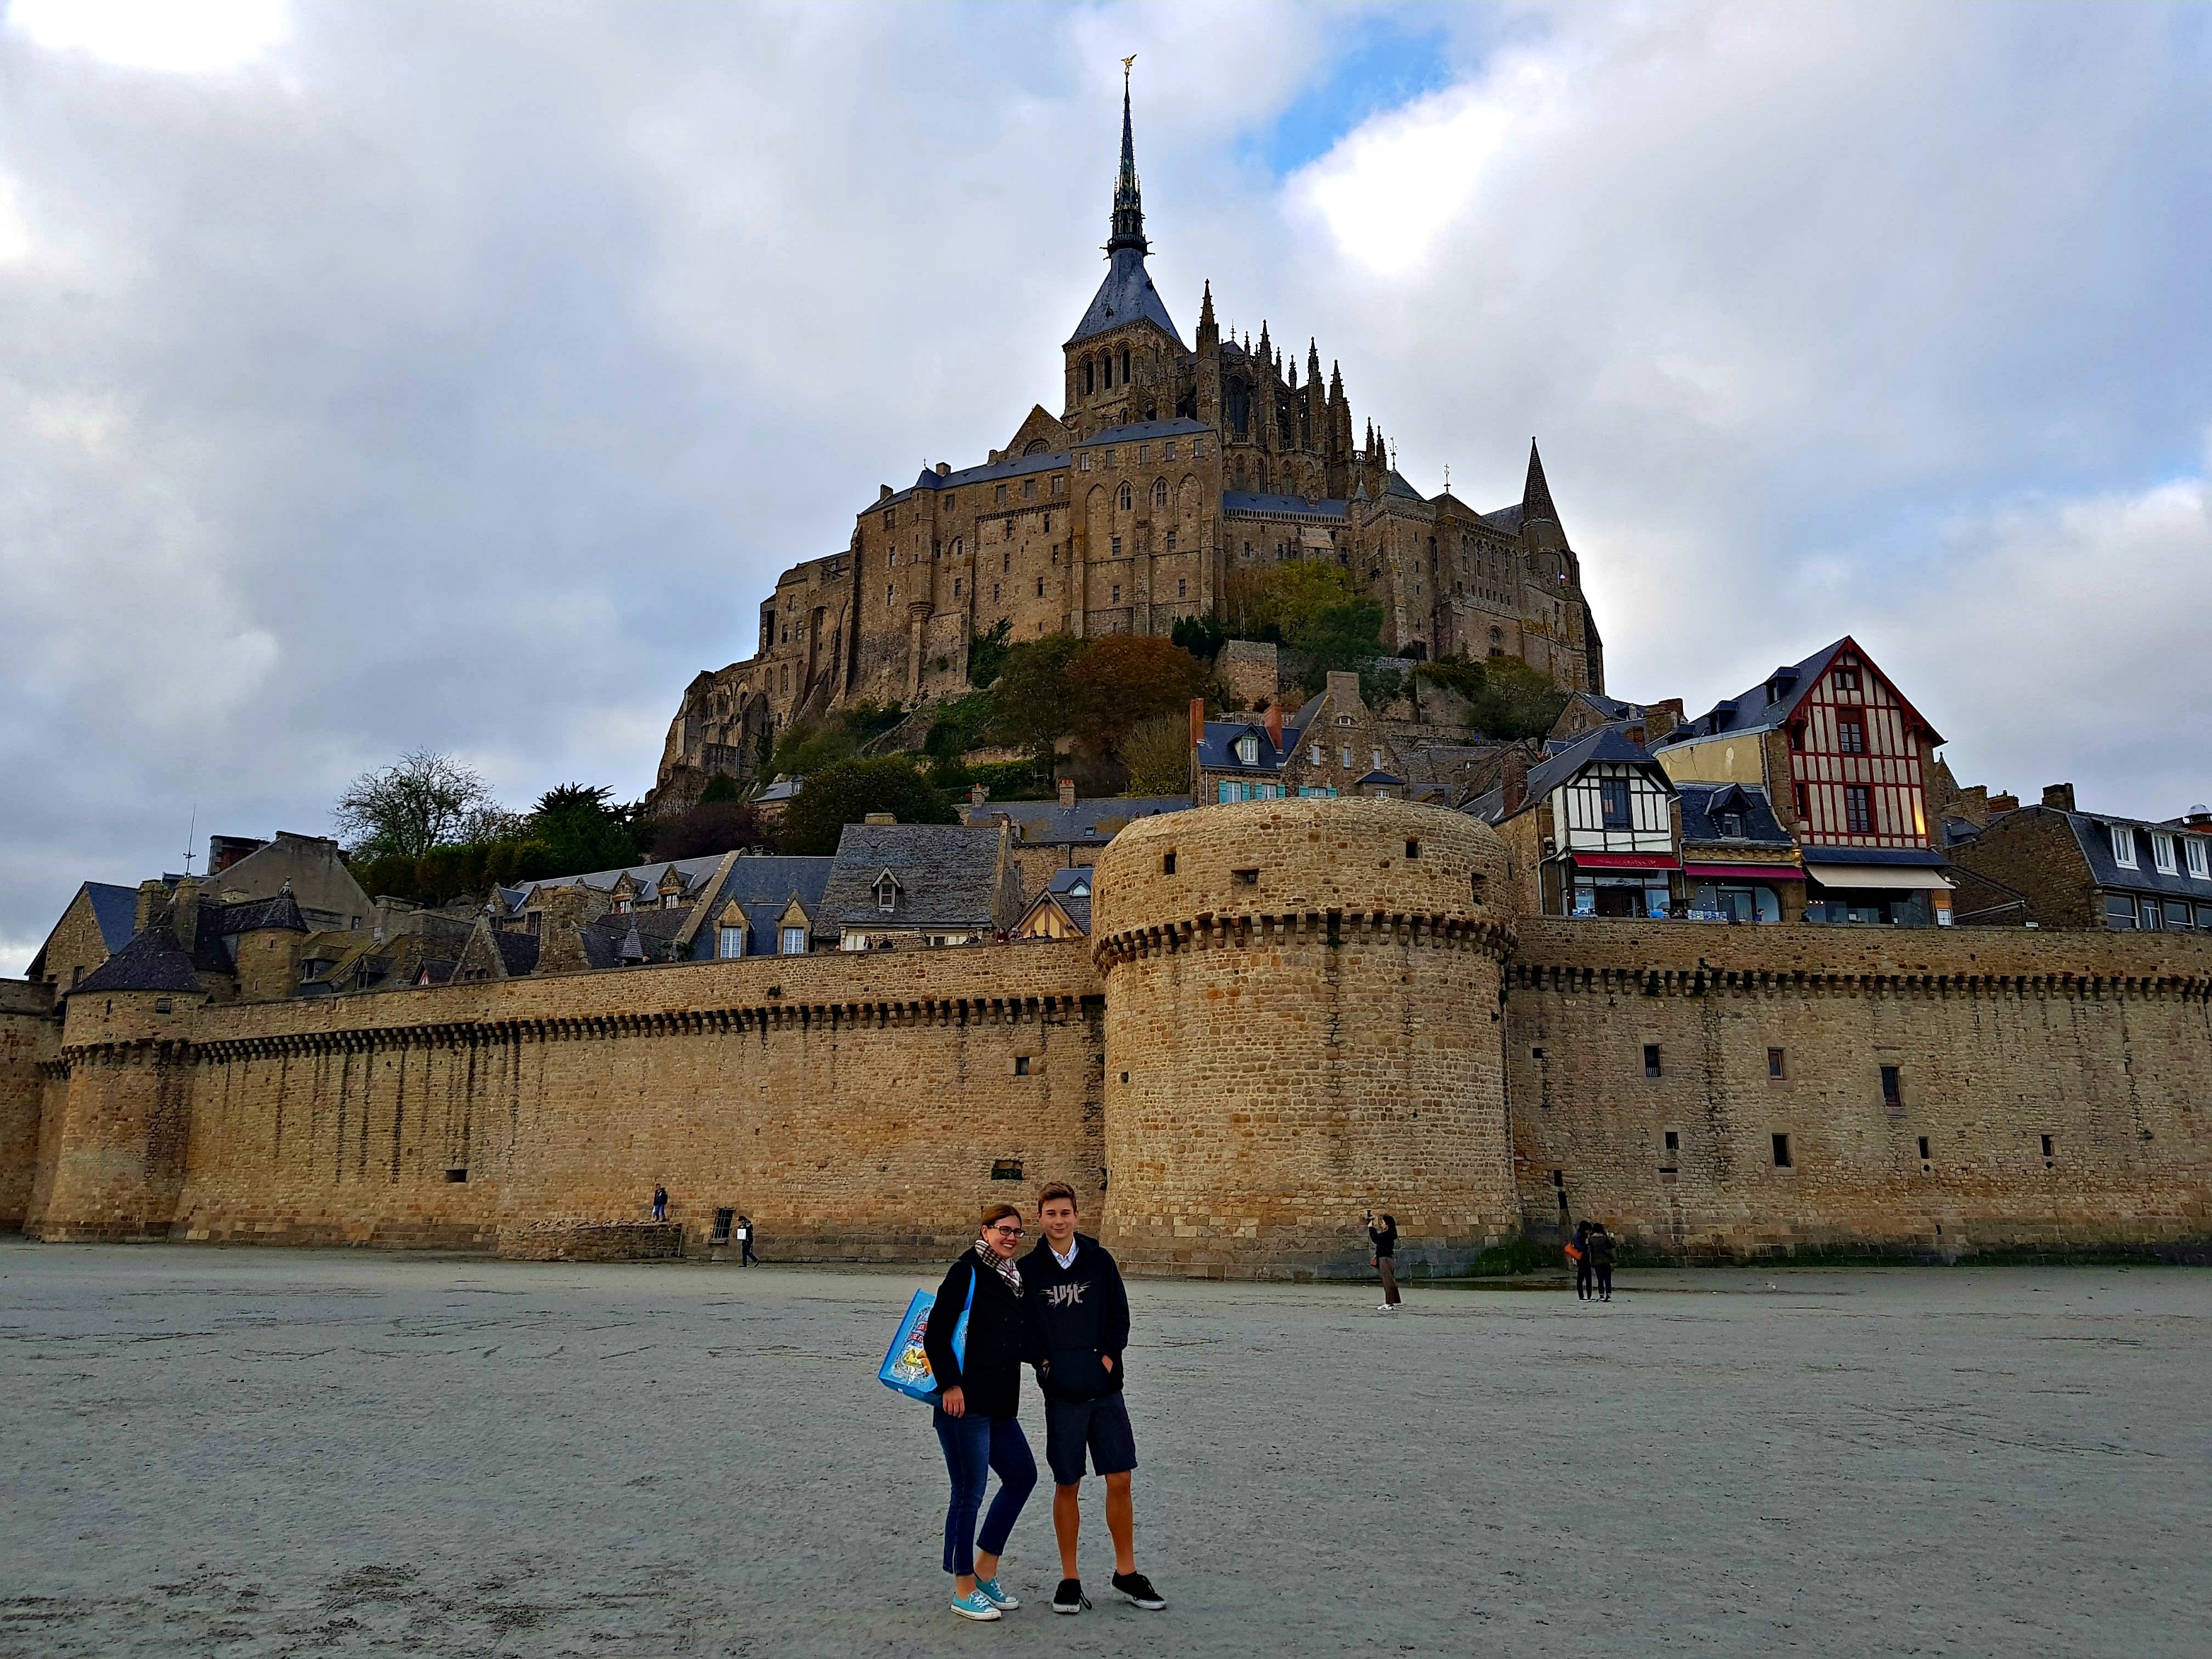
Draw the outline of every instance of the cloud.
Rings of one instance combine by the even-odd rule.
[[[572,778],[641,793],[684,683],[750,650],[757,605],[781,567],[845,545],[855,510],[932,459],[974,460],[1059,387],[1059,343],[1095,288],[1118,127],[1119,58],[1137,52],[1138,139],[1158,283],[1188,335],[1208,276],[1225,324],[1320,342],[1417,482],[1494,504],[1514,499],[1533,430],[1589,579],[1616,690],[1710,701],[1842,631],[1858,632],[1946,732],[1965,777],[2069,770],[2091,797],[2165,811],[2186,794],[2201,703],[2129,676],[2188,661],[2207,592],[2187,503],[2202,504],[2212,334],[2201,299],[2211,151],[2204,32],[2170,12],[1996,9],[1525,9],[1404,15],[1373,8],[1097,6],[1062,9],[358,6],[110,9],[14,0],[0,32],[0,939],[40,938],[77,882],[179,867],[185,830],[319,830],[344,779],[418,744],[471,757],[513,801]],[[1360,87],[1425,88],[1377,107],[1287,179],[1264,171],[1275,124],[1313,119],[1354,46]]]

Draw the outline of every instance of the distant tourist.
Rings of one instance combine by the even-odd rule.
[[[1586,1248],[1589,1263],[1595,1273],[1597,1300],[1610,1302],[1613,1263],[1614,1241],[1601,1221],[1594,1224],[1589,1235]]]
[[[741,1266],[757,1265],[758,1260],[754,1249],[755,1229],[749,1216],[740,1215],[738,1219],[736,1234],[741,1250]]]
[[[1058,1182],[1043,1188],[1038,1209],[1044,1237],[1022,1263],[1048,1424],[1048,1462],[1054,1480],[1054,1521],[1063,1574],[1052,1602],[1054,1613],[1074,1614],[1091,1605],[1083,1593],[1079,1569],[1079,1492],[1086,1465],[1106,1481],[1105,1514],[1116,1560],[1110,1586],[1127,1600],[1145,1609],[1163,1609],[1166,1602],[1134,1563],[1132,1477],[1136,1463],[1133,1430],[1123,1398],[1123,1356],[1131,1327],[1127,1300],[1118,1265],[1096,1238],[1077,1232],[1078,1203],[1072,1187]]]
[[[1382,1217],[1379,1229],[1376,1224],[1374,1212],[1365,1212],[1364,1219],[1372,1249],[1370,1264],[1378,1269],[1385,1295],[1385,1301],[1378,1310],[1388,1312],[1395,1311],[1401,1301],[1395,1270],[1395,1256],[1397,1232],[1394,1217],[1386,1212]]]
[[[1593,1270],[1589,1244],[1590,1224],[1587,1219],[1577,1223],[1572,1243],[1567,1248],[1567,1254],[1575,1265],[1577,1300],[1587,1300],[1592,1297]]]
[[[952,1610],[966,1619],[995,1620],[1020,1603],[997,1582],[1001,1551],[1037,1477],[1034,1458],[1017,1417],[1021,1364],[1035,1358],[1020,1271],[1012,1259],[1024,1235],[1019,1210],[999,1202],[982,1210],[981,1237],[953,1263],[941,1284],[924,1334],[924,1349],[942,1393],[932,1416],[951,1479],[951,1497],[945,1531],[943,1568],[956,1577]],[[998,1472],[1000,1487],[977,1534],[977,1520],[989,1471]],[[964,1364],[956,1358],[951,1341],[963,1308],[969,1310]]]
[[[652,1217],[655,1223],[665,1223],[667,1218],[668,1194],[664,1186],[656,1184],[652,1199]]]

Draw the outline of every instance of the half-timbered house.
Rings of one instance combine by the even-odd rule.
[[[1674,781],[1763,786],[1773,811],[1797,842],[1807,875],[1806,921],[1917,925],[1949,922],[1950,886],[1940,872],[1944,860],[1929,838],[1925,785],[1941,737],[1851,637],[1847,636],[1797,664],[1778,668],[1759,684],[1681,726],[1654,750]]]
[[[1463,809],[1498,828],[1512,851],[1514,876],[1522,884],[1524,902],[1540,914],[1625,918],[1666,918],[1681,907],[1680,830],[1675,787],[1650,752],[1609,725],[1589,733],[1520,777],[1510,772],[1499,787]]]

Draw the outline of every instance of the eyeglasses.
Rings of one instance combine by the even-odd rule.
[[[1001,1223],[994,1224],[986,1231],[1018,1237],[1024,1235],[1024,1229],[1019,1224]]]

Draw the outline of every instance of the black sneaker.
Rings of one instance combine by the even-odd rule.
[[[1111,1578],[1112,1588],[1127,1600],[1139,1607],[1153,1610],[1164,1609],[1167,1604],[1146,1576],[1138,1572],[1125,1574],[1116,1572]]]
[[[1055,1613],[1075,1614],[1092,1605],[1083,1592],[1079,1578],[1070,1577],[1060,1580],[1052,1601],[1052,1609]]]

